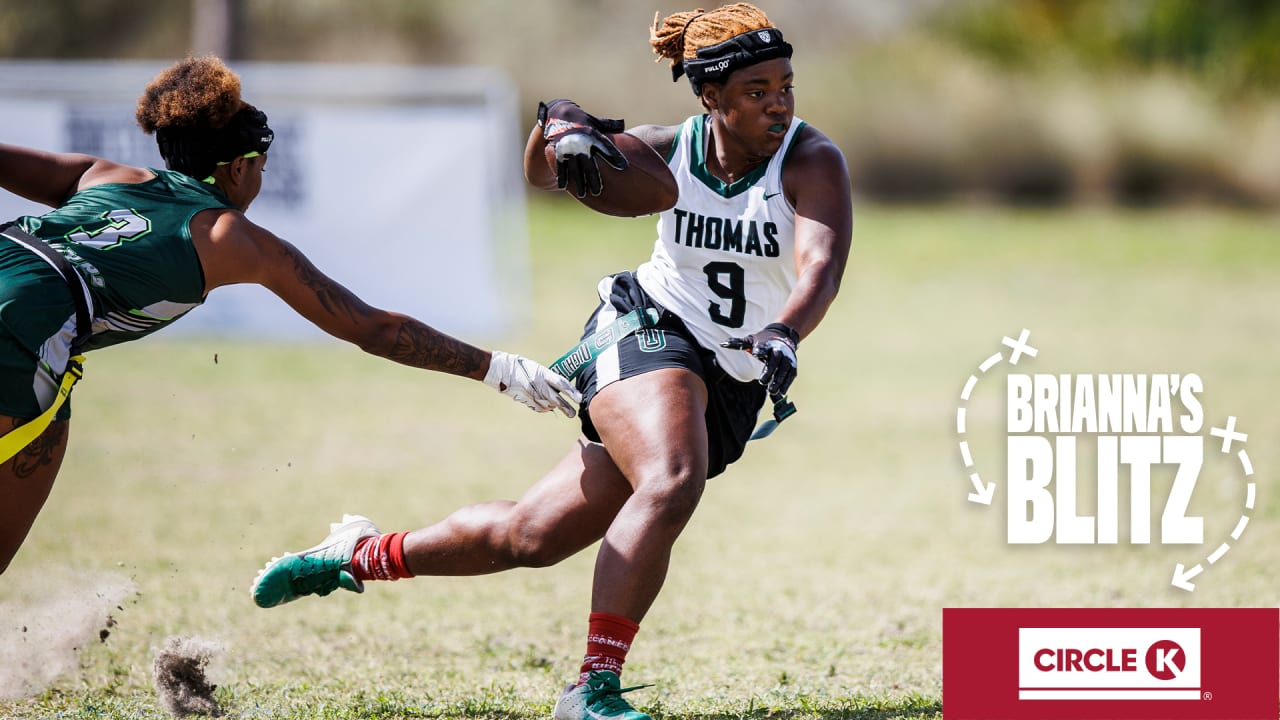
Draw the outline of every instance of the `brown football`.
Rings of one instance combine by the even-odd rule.
[[[628,167],[623,171],[616,170],[602,159],[595,160],[602,179],[601,195],[593,196],[588,191],[584,197],[577,198],[577,182],[570,178],[566,191],[592,210],[612,216],[631,217],[660,213],[674,206],[678,196],[677,184],[666,163],[650,146],[638,138],[625,132],[608,135],[615,145],[628,159]],[[545,159],[554,174],[556,168],[555,154],[552,145],[546,145]]]

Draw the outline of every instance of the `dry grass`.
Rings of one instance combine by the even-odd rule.
[[[991,210],[880,211],[873,208],[859,216],[855,252],[844,290],[820,333],[805,343],[794,397],[801,412],[712,486],[677,551],[668,585],[640,632],[627,677],[658,686],[635,694],[636,703],[664,718],[920,718],[940,715],[941,609],[948,606],[1276,606],[1280,597],[1268,574],[1280,547],[1270,478],[1280,466],[1280,419],[1271,404],[1277,392],[1274,308],[1280,305],[1275,218],[1225,214],[1008,214]],[[0,602],[9,609],[41,601],[43,574],[134,583],[108,639],[81,649],[78,666],[31,699],[0,703],[0,716],[162,717],[151,679],[152,658],[168,636],[201,636],[226,648],[209,676],[229,717],[543,717],[581,653],[592,553],[551,568],[469,579],[416,579],[264,612],[252,606],[246,585],[270,554],[311,544],[343,512],[364,512],[386,529],[416,528],[464,503],[516,495],[573,440],[575,423],[530,413],[469,382],[399,368],[341,346],[275,347],[234,342],[168,343],[157,340],[95,354],[75,399],[72,451],[46,511],[0,586]],[[1040,345],[1035,370],[1047,372],[1199,372],[1208,418],[1240,417],[1260,484],[1257,512],[1241,542],[1188,593],[1168,587],[1172,565],[1203,551],[1160,547],[1008,547],[1003,538],[1004,510],[966,503],[968,480],[957,450],[954,412],[966,377],[1009,336],[1025,326]],[[633,266],[651,246],[651,222],[596,219],[566,202],[533,206],[536,321],[527,333],[492,343],[548,360],[575,340],[599,274]],[[1239,516],[1241,500],[1218,475],[1203,478],[1208,544]],[[973,441],[997,463],[999,409],[993,405],[971,418]],[[16,612],[0,615],[0,639],[9,644]]]

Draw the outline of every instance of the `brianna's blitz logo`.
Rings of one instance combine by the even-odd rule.
[[[1237,430],[1237,417],[1227,416],[1220,427],[1207,419],[1201,399],[1205,384],[1197,373],[1159,373],[1061,374],[1013,372],[1024,358],[1037,358],[1039,351],[1029,343],[1030,331],[1024,328],[1017,339],[1003,337],[1000,351],[987,358],[965,384],[957,414],[960,453],[972,484],[969,501],[990,506],[998,483],[983,481],[967,437],[967,404],[978,382],[1007,357],[1011,370],[1005,379],[1007,448],[1006,494],[1008,511],[1007,541],[1011,544],[1105,545],[1126,542],[1134,544],[1204,545],[1204,519],[1189,510],[1205,462],[1206,428],[1212,453],[1219,437],[1221,453],[1235,453],[1246,481],[1255,473],[1245,448],[1249,436]],[[1256,485],[1250,480],[1243,487],[1243,510],[1229,537],[1189,568],[1177,562],[1170,584],[1193,592],[1193,579],[1224,556],[1244,532],[1255,503]],[[1077,489],[1087,482],[1096,486],[1096,506],[1090,515],[1078,508]],[[1169,490],[1153,490],[1153,469],[1173,470]],[[1128,533],[1121,534],[1121,501],[1127,504]],[[1151,511],[1159,512],[1158,527],[1152,528]]]

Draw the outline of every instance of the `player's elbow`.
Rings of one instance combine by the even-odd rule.
[[[829,259],[825,261],[812,264],[806,273],[808,285],[815,289],[816,294],[828,301],[835,298],[840,289],[844,270],[844,264],[833,259]]]
[[[381,357],[391,357],[395,350],[404,320],[388,313],[362,324],[358,331],[346,339],[356,345],[362,350],[370,354]]]
[[[547,169],[542,162],[532,164],[526,160],[524,167],[524,175],[527,182],[533,187],[542,190],[554,190],[558,189],[556,176]]]

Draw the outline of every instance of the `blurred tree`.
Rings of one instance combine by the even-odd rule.
[[[70,59],[103,58],[132,59],[181,56],[185,53],[191,19],[190,3],[172,2],[144,3],[133,0],[40,0],[33,2],[14,2],[7,0],[0,3],[0,56],[12,58],[55,58]]]
[[[1170,68],[1193,75],[1211,87],[1226,94],[1273,93],[1280,89],[1280,3],[1269,0],[1024,0],[1018,2],[980,0],[949,5],[930,24],[938,33],[1007,68],[1035,70],[1054,63],[1069,62],[1098,72]]]

